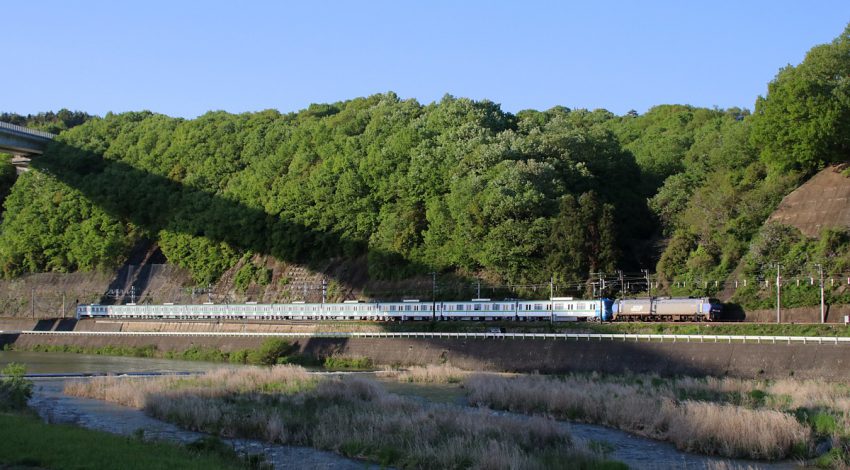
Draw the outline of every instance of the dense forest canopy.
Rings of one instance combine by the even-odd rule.
[[[394,278],[431,270],[489,271],[512,283],[550,277],[582,279],[585,269],[612,269],[635,233],[648,235],[651,228],[644,198],[639,194],[640,169],[595,114],[558,108],[544,112],[504,113],[495,103],[450,97],[426,106],[390,93],[314,107],[287,116],[274,111],[236,115],[216,111],[189,121],[146,112],[109,115],[66,131],[35,166],[41,169],[22,176],[9,199],[0,242],[1,266],[8,277],[39,270],[73,270],[112,265],[123,257],[138,236],[156,239],[170,261],[190,269],[198,282],[212,282],[246,251],[269,253],[286,260],[302,261],[326,257],[368,255],[371,277]],[[567,261],[554,255],[563,241],[552,234],[569,226],[584,237],[580,259]],[[26,204],[44,198],[61,198],[62,204]]]
[[[848,233],[831,230],[815,240],[763,223],[785,194],[824,165],[846,161],[850,147],[850,27],[832,43],[814,47],[800,65],[782,68],[752,113],[744,109],[708,109],[682,105],[660,105],[645,112],[617,116],[605,110],[572,110],[564,107],[508,113],[492,102],[451,97],[426,105],[388,93],[329,104],[317,104],[296,113],[283,114],[272,110],[237,115],[213,111],[191,121],[148,112],[110,114],[100,118],[77,112],[43,113],[23,123],[62,133],[31,172],[19,177],[6,201],[0,236],[0,268],[7,278],[38,271],[68,271],[116,266],[141,237],[157,241],[170,261],[190,270],[198,283],[213,282],[247,253],[264,253],[288,261],[367,256],[371,278],[392,279],[430,272],[484,273],[512,284],[547,279],[579,281],[593,273],[655,266],[666,291],[678,294],[713,294],[717,290],[675,287],[671,280],[724,279],[734,271],[758,276],[770,259],[802,253],[836,272],[850,268]]]

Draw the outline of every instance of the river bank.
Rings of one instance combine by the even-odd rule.
[[[579,424],[558,423],[576,439],[595,444],[609,450],[608,458],[624,462],[633,468],[644,469],[669,468],[691,468],[695,469],[714,468],[793,468],[793,463],[765,464],[702,456],[678,451],[670,444],[643,438],[605,427]],[[56,418],[64,417],[67,421],[108,430],[112,428],[113,417],[122,415],[114,431],[131,434],[140,428],[146,428],[145,435],[165,437],[185,431],[149,417],[140,411],[100,401],[72,397],[62,394],[59,388],[61,382],[53,381],[53,385],[47,385],[49,381],[37,380],[36,403],[38,408]],[[0,363],[13,361],[30,363],[32,372],[57,372],[62,366],[67,371],[92,371],[121,370],[139,372],[156,370],[173,371],[186,367],[199,371],[218,366],[204,363],[172,361],[138,358],[115,358],[99,356],[88,357],[75,355],[32,353],[0,352]],[[410,388],[402,394],[430,401],[441,401],[436,395],[446,395],[446,389],[431,393],[425,388]],[[254,453],[268,446],[263,442],[256,442],[245,448]],[[311,455],[312,449],[298,448]],[[402,391],[398,388],[390,388],[395,394]],[[185,439],[197,438],[197,434],[192,434]],[[285,458],[299,458],[291,455]],[[456,402],[455,397],[448,400]],[[79,363],[80,369],[74,369]]]
[[[837,382],[850,382],[850,369],[844,366],[850,359],[850,344],[783,342],[744,343],[730,340],[709,342],[591,339],[537,338],[486,338],[436,337],[336,337],[306,336],[290,338],[292,349],[287,355],[321,362],[330,357],[346,360],[370,359],[373,365],[410,366],[450,363],[467,370],[554,373],[597,372],[611,374],[638,373],[654,373],[665,376],[727,376],[752,379],[781,379],[789,377]],[[261,347],[267,338],[262,336],[188,335],[118,335],[77,334],[71,335],[33,334],[29,335],[5,335],[10,348],[24,350],[42,348],[103,348],[151,350],[164,357],[190,350],[213,351],[230,354]]]

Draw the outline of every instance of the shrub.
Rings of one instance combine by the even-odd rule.
[[[0,381],[0,410],[5,411],[18,410],[26,408],[27,402],[32,395],[33,383],[25,378],[25,366],[14,363],[9,363],[2,371],[3,377]]]
[[[263,342],[259,349],[248,352],[246,359],[247,363],[255,365],[273,365],[278,363],[280,358],[285,357],[292,351],[293,347],[289,342],[279,338],[269,338]]]

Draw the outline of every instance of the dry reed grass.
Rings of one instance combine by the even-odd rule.
[[[810,437],[810,430],[790,415],[774,410],[753,410],[739,406],[693,401],[686,401],[678,405],[666,401],[662,407],[662,416],[667,425],[666,434],[667,439],[675,443],[678,448],[698,453],[715,453],[726,456],[744,456],[748,458],[771,460],[786,457],[796,444],[806,442]]]
[[[758,459],[778,459],[789,455],[795,444],[807,442],[810,438],[810,430],[791,416],[778,411],[688,400],[676,401],[676,390],[668,383],[645,383],[641,380],[630,383],[601,380],[595,376],[569,376],[560,380],[538,376],[524,376],[509,378],[487,375],[475,375],[465,381],[469,403],[531,414],[543,414],[615,427],[638,434],[675,443],[681,449],[733,457],[744,457]],[[736,388],[736,383],[710,384],[716,391]]]
[[[823,408],[844,409],[850,402],[850,386],[843,383],[833,383],[811,380],[799,380],[790,378],[775,380],[752,380],[732,378],[717,378],[713,377],[699,378],[685,377],[664,381],[668,387],[677,391],[695,392],[700,391],[712,394],[739,394],[742,404],[749,406],[759,406],[778,410],[798,408]],[[748,400],[747,396],[755,391],[761,391],[772,399],[764,401],[760,400]],[[657,378],[655,376],[634,376],[638,378],[644,377]]]
[[[232,393],[259,392],[292,392],[315,386],[317,379],[300,366],[281,365],[270,367],[250,367],[217,369],[195,376],[187,376],[171,375],[145,378],[131,377],[96,377],[88,380],[67,382],[63,392],[69,395],[98,399],[118,403],[122,405],[140,409],[145,407],[150,396],[156,393],[165,393],[184,392],[207,397],[221,396]]]
[[[143,406],[146,413],[190,429],[232,437],[261,438],[270,441],[332,450],[351,457],[367,459],[403,468],[548,468],[555,462],[571,462],[577,468],[590,467],[601,458],[583,446],[574,444],[567,432],[550,419],[539,417],[500,416],[486,410],[465,409],[447,405],[427,405],[417,400],[388,393],[376,381],[353,377],[326,377],[315,381],[299,368],[274,368],[273,379],[263,376],[262,369],[249,371],[215,371],[198,377],[192,384],[180,383],[180,377],[163,377],[149,380],[95,379],[90,386],[76,384],[67,388],[72,394]],[[287,380],[299,385],[309,384],[292,393],[263,393],[266,384]]]
[[[400,382],[415,383],[426,383],[445,384],[460,383],[467,377],[473,373],[447,364],[437,365],[415,366],[403,370],[393,369],[386,369],[378,373],[379,377],[391,378]]]

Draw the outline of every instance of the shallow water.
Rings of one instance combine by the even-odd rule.
[[[35,393],[30,405],[48,422],[77,424],[88,428],[126,435],[130,435],[142,428],[145,438],[185,442],[196,440],[204,434],[183,430],[173,425],[147,416],[141,411],[107,402],[64,395],[62,391],[65,380],[87,380],[84,378],[35,378]],[[612,449],[609,458],[623,462],[636,469],[661,469],[676,468],[699,469],[788,469],[797,467],[794,462],[767,463],[728,459],[687,453],[678,450],[671,444],[644,438],[602,426],[561,422],[577,440],[608,443]],[[78,355],[74,354],[0,351],[0,367],[9,362],[25,363],[28,373],[37,374],[84,374],[159,372],[200,372],[225,366],[221,364],[157,359]],[[359,469],[367,466],[363,463],[311,448],[275,445],[259,441],[240,439],[228,439],[235,449],[245,453],[264,453],[276,468],[300,468]],[[456,386],[393,384],[385,382],[391,392],[417,397],[423,400],[466,405],[461,390]],[[508,414],[495,410],[493,414]]]
[[[0,351],[0,368],[11,362],[25,364],[27,374],[109,374],[152,372],[203,372],[209,370],[234,365],[194,361],[184,361],[163,359],[90,355],[67,353],[54,353],[7,351]]]

